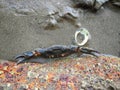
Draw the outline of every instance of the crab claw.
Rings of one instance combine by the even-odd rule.
[[[20,55],[17,55],[15,58],[16,61],[17,59],[17,64],[19,64],[27,60],[28,59],[29,59],[34,56],[33,52],[29,51],[27,52],[26,52]]]
[[[84,47],[81,47],[80,49],[82,53],[87,54],[94,55],[92,56],[99,57],[97,56],[101,53],[93,49]]]

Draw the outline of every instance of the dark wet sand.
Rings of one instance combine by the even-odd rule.
[[[3,59],[7,59],[9,60],[13,58],[13,56],[14,56],[25,51],[33,50],[34,49],[40,47],[45,47],[56,44],[60,44],[69,45],[72,43],[72,39],[75,32],[77,28],[70,22],[65,20],[57,25],[59,25],[59,28],[55,30],[44,30],[39,23],[45,19],[46,11],[43,13],[42,12],[36,15],[20,16],[16,16],[12,13],[9,13],[9,10],[5,9],[4,11],[3,7],[1,10],[0,8],[0,58]],[[79,22],[81,22],[82,26],[83,27],[87,28],[90,31],[92,38],[90,42],[89,47],[93,48],[103,53],[110,54],[117,56],[119,56],[120,52],[120,9],[118,8],[106,6],[104,10],[102,10],[95,14],[93,13],[87,12],[81,13],[79,18],[78,19]]]

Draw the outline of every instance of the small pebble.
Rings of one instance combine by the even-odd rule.
[[[81,23],[76,23],[75,26],[79,28],[82,26]]]

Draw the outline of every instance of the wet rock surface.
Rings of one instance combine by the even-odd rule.
[[[68,58],[60,60],[58,60],[44,64],[34,63],[25,63],[17,65],[16,64],[15,62],[4,61],[0,63],[0,86],[1,90],[42,90],[40,89],[45,90],[43,89],[50,90],[120,90],[119,83],[120,85],[120,58],[108,56],[101,56],[97,58],[90,56],[85,56],[87,57],[73,58]]]
[[[88,9],[96,12],[97,10],[101,9],[101,8],[105,3],[109,1],[110,0],[73,0],[74,3],[75,1],[76,7],[80,7],[84,9]]]
[[[33,50],[35,48],[47,47],[53,45],[58,44],[67,45],[72,44],[72,40],[75,32],[80,26],[87,28],[92,35],[92,38],[90,42],[90,46],[89,47],[93,48],[103,53],[107,53],[112,54],[118,56],[120,51],[119,49],[120,47],[119,39],[120,37],[119,33],[120,23],[119,21],[120,17],[119,13],[120,13],[118,8],[115,8],[111,6],[109,7],[105,7],[105,9],[100,11],[96,13],[92,13],[88,11],[87,12],[79,8],[73,8],[74,4],[72,0],[65,0],[67,1],[61,0],[58,1],[54,0],[50,0],[52,1],[46,0],[28,0],[30,1],[24,0],[0,0],[0,51],[3,53],[0,53],[0,58],[7,59],[13,59],[14,56],[22,52]],[[52,19],[50,18],[48,17],[52,17]]]
[[[120,0],[111,0],[111,3],[116,6],[120,8]]]

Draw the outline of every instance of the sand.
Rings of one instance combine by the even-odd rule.
[[[59,28],[57,28],[54,30],[44,30],[44,29],[40,23],[44,21],[45,21],[46,18],[49,10],[58,10],[60,11],[63,7],[67,6],[71,6],[71,4],[70,0],[59,0],[59,2],[55,0],[51,0],[51,2],[48,0],[28,0],[30,1],[24,0],[20,1],[16,0],[10,0],[12,1],[6,0],[1,0],[0,3],[0,57],[1,59],[5,59],[12,60],[14,56],[23,52],[35,49],[35,48],[46,47],[57,44],[68,45],[72,44],[72,40],[75,32],[78,28],[73,25],[72,21],[66,20],[61,21],[63,22],[58,23]],[[92,38],[89,44],[89,47],[93,48],[103,53],[110,54],[117,56],[120,56],[120,9],[109,5],[97,13],[92,13],[88,11],[85,11],[81,12],[77,20],[78,23],[79,21],[82,25],[82,27],[87,28],[91,34]]]

